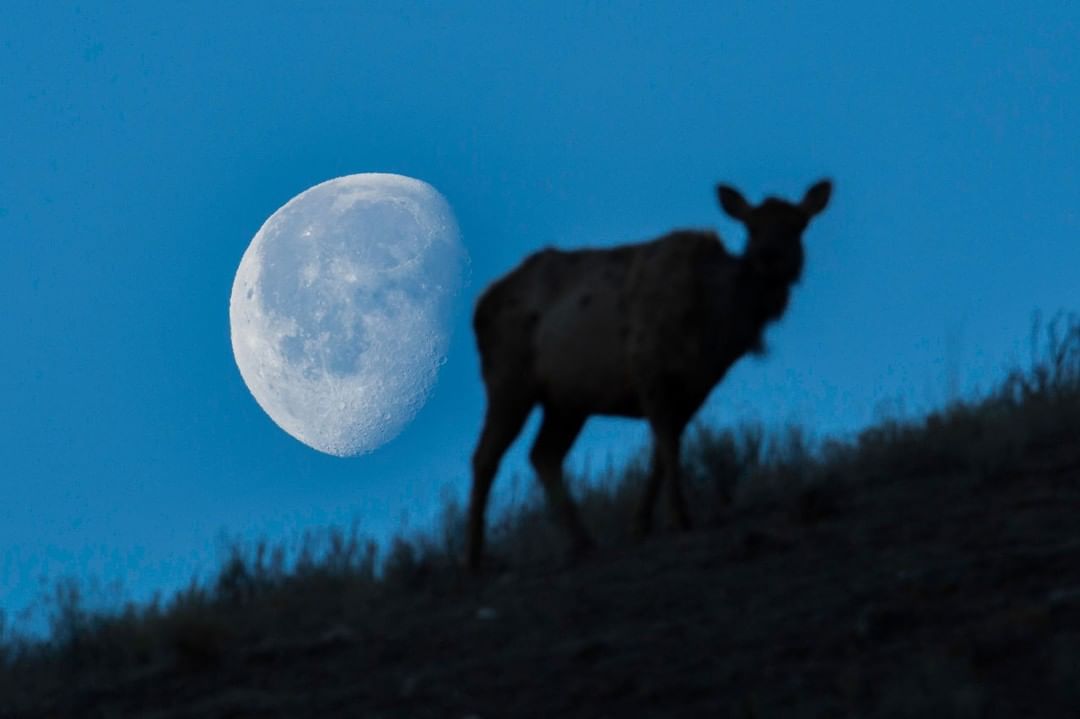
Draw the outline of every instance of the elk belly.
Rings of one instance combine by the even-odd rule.
[[[637,416],[637,400],[627,372],[625,323],[619,312],[615,295],[585,289],[566,294],[550,304],[536,325],[534,339],[534,368],[544,404],[591,414],[607,414]]]

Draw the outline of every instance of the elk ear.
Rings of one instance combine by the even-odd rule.
[[[745,222],[748,218],[751,211],[751,206],[741,194],[734,188],[723,184],[717,186],[717,195],[721,206],[728,215],[734,218]]]
[[[815,184],[809,188],[800,204],[801,208],[811,217],[821,212],[827,205],[831,194],[832,186],[830,180],[822,180]]]

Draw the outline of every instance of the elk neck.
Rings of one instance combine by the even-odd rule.
[[[746,353],[760,354],[764,352],[763,334],[767,325],[776,320],[785,312],[789,299],[791,286],[797,281],[801,268],[790,267],[786,272],[764,272],[744,256],[735,258],[724,273],[730,290],[713,294],[711,327],[706,330],[708,353],[717,359],[717,369],[723,374],[731,364]]]

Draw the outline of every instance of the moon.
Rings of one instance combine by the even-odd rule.
[[[241,259],[232,288],[229,312],[233,353],[241,376],[259,405],[281,429],[315,450],[342,457],[370,452],[397,436],[426,402],[446,354],[450,336],[450,313],[468,260],[451,207],[439,192],[423,181],[397,174],[363,173],[331,179],[300,193],[271,215],[259,229]]]

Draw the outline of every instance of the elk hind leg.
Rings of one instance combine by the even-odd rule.
[[[531,399],[516,397],[509,399],[500,398],[489,386],[489,399],[483,427],[479,441],[473,456],[473,482],[470,497],[466,554],[466,564],[471,569],[478,569],[483,553],[485,515],[488,496],[502,457],[519,433],[533,405]]]
[[[586,552],[594,545],[582,523],[578,511],[566,488],[563,476],[564,459],[584,424],[585,418],[579,415],[569,415],[553,412],[545,408],[544,418],[530,455],[530,459],[545,490],[549,511],[556,520],[562,524],[570,536],[574,553],[579,554]]]

